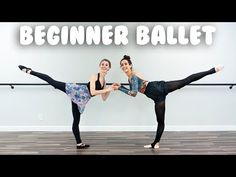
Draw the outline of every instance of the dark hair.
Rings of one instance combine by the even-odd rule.
[[[132,60],[131,62],[130,56],[126,55],[124,55],[120,62],[120,64],[121,66],[121,62],[124,60],[127,60],[130,66],[131,64],[132,66]]]
[[[99,64],[100,66],[102,62],[105,61],[109,63],[109,68],[111,68],[111,62],[107,59],[102,59]]]

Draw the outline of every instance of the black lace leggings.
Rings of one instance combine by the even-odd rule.
[[[82,142],[80,136],[79,124],[80,120],[80,115],[81,115],[76,104],[72,102],[72,108],[73,120],[72,129],[74,136],[76,140],[77,145],[78,144]],[[45,81],[49,84],[53,86],[55,88],[60,90],[65,93],[66,93],[65,88],[65,83],[63,82],[57,81],[53,79],[49,76],[45,74],[33,71],[31,71],[30,74],[35,76]]]
[[[215,73],[215,68],[210,69],[210,70],[193,74],[184,79],[180,80],[173,81],[169,81],[165,83],[165,87],[168,94],[169,93],[181,88],[191,83],[192,82],[196,81],[208,75]],[[165,125],[165,100],[164,100],[155,104],[155,111],[156,117],[158,124],[156,132],[156,136],[154,142],[151,144],[153,148],[155,145],[155,144],[159,142],[163,133]]]

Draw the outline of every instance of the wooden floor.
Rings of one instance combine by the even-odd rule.
[[[169,132],[165,131],[160,144],[160,148],[157,150],[144,149],[142,145],[150,144],[153,140],[156,132],[81,132],[82,141],[91,145],[90,149],[77,150],[74,138],[72,132],[0,132],[0,155],[236,155],[236,131],[202,132],[188,132],[184,131],[180,132]]]

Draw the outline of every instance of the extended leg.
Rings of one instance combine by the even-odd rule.
[[[181,80],[171,81],[166,82],[166,85],[165,86],[168,93],[172,92],[185,86],[191,83],[192,82],[196,81],[206,76],[217,72],[223,69],[223,67],[222,66],[218,66],[216,67],[211,69],[207,71],[196,73],[191,75],[186,78]]]
[[[55,88],[60,90],[64,92],[65,92],[65,83],[63,82],[57,81],[53,79],[49,76],[45,74],[33,71],[31,68],[28,68],[24,66],[20,65],[19,67],[22,71],[35,76],[45,81],[51,85]]]

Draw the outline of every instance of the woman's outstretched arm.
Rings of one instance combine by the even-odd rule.
[[[131,79],[131,82],[129,83],[130,87],[130,89],[128,89],[122,85],[117,89],[128,95],[135,97],[137,95],[138,91],[138,78],[137,76],[133,76]]]

